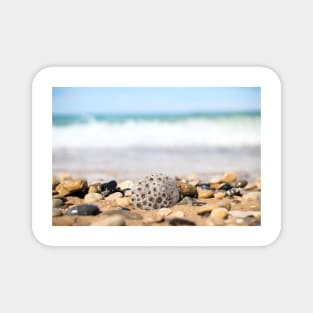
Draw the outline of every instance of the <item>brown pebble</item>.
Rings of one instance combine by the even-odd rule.
[[[92,223],[91,226],[124,226],[126,225],[126,221],[124,217],[120,215],[113,215],[111,216],[110,216]]]
[[[212,211],[210,215],[210,218],[214,220],[217,219],[226,219],[228,216],[228,210],[224,208],[217,208],[213,210]]]
[[[214,194],[214,198],[219,199],[221,199],[225,197],[225,192],[223,191],[219,191]]]

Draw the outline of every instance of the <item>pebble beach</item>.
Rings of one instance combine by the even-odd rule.
[[[74,177],[69,174],[62,174],[54,176],[52,180],[52,225],[57,226],[257,226],[261,225],[261,178],[245,175],[232,171],[228,171],[220,175],[205,177],[194,174],[187,176],[171,176],[164,173],[157,173],[133,180],[104,180],[90,181],[83,177]]]

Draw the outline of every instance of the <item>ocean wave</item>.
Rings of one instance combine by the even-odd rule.
[[[260,144],[260,121],[259,117],[238,117],[236,118],[202,119],[188,119],[177,122],[162,121],[128,120],[122,123],[113,123],[91,120],[87,123],[81,124],[74,124],[66,126],[53,126],[53,148],[69,148],[73,147],[92,148],[113,148],[136,147],[193,147],[197,146],[202,147],[229,147],[254,146]]]

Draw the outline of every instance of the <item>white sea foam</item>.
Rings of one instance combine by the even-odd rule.
[[[73,124],[69,126],[53,126],[53,148],[69,148],[73,147],[78,148],[114,148],[137,147],[164,147],[168,148],[183,147],[230,147],[253,146],[260,144],[260,119],[255,117],[237,117],[235,118],[197,119],[188,119],[177,122],[159,121],[150,121],[142,120],[140,121],[128,120],[122,123],[112,123],[101,121],[93,121],[83,124]]]

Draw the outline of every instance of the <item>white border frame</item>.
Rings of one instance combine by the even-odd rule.
[[[281,228],[281,86],[280,79],[274,71],[263,67],[49,67],[40,71],[34,78],[32,88],[32,226],[34,235],[41,244],[52,246],[262,246],[270,244],[278,238]],[[141,226],[123,227],[81,227],[52,226],[52,221],[50,204],[51,200],[52,152],[52,87],[103,87],[107,86],[142,87],[242,87],[261,87],[261,167],[262,189],[262,217],[261,226],[247,227],[230,226],[224,227],[167,227],[161,226],[145,227]]]

